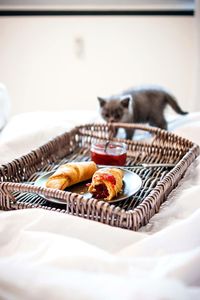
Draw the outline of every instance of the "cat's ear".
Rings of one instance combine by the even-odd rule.
[[[130,102],[132,98],[131,95],[127,95],[123,97],[120,102],[121,104],[124,108],[128,108],[129,106],[129,102]]]
[[[100,107],[102,107],[106,104],[106,100],[100,97],[97,97],[98,101],[99,101]]]

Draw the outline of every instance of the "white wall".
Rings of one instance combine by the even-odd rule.
[[[172,91],[178,99],[182,107],[186,110],[195,111],[194,93],[196,76],[195,71],[195,62],[194,23],[194,17],[141,17],[119,17],[0,17],[0,79],[7,87],[12,99],[12,113],[16,114],[20,112],[42,110],[60,110],[81,108],[90,109],[95,109],[97,104],[96,95],[104,96],[115,93],[134,85],[151,83],[165,86]]]

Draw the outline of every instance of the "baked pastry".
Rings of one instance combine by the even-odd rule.
[[[123,176],[124,174],[122,170],[117,168],[104,168],[97,170],[93,175],[91,184],[89,186],[88,191],[93,194],[94,197],[98,199],[111,200],[115,197],[122,191],[123,183]]]
[[[58,168],[54,174],[49,177],[46,183],[46,187],[56,189],[63,190],[68,187],[77,183],[90,179],[97,169],[97,165],[92,161],[88,162],[73,162],[62,165]]]

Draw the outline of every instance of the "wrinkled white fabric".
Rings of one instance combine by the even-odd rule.
[[[0,155],[0,164],[5,163],[27,153],[32,150],[40,146],[52,138],[72,128],[81,124],[90,123],[101,121],[97,113],[93,111],[86,110],[84,111],[77,111],[51,112],[44,112],[40,111],[20,114],[13,117],[11,119],[7,125],[3,130],[0,135],[0,148],[1,146]]]
[[[168,199],[162,206],[158,214],[152,217],[149,223],[136,232],[113,227],[96,222],[65,214],[39,209],[32,209],[4,212],[0,212],[0,299],[131,299],[200,299],[200,166],[198,158],[188,170],[176,189],[169,195]],[[0,138],[0,158],[3,163],[36,147],[50,138],[81,122],[81,114],[79,120],[73,117],[73,113],[69,111],[70,119],[60,113],[34,114],[14,119],[3,132]],[[200,112],[176,119],[170,123],[170,129],[180,135],[192,140],[200,145]],[[89,112],[87,116],[83,114],[90,123],[96,116]],[[23,117],[30,120],[22,131]],[[40,126],[34,125],[34,117],[41,121]],[[51,126],[50,118],[55,119],[55,126]],[[9,152],[5,153],[5,144]]]

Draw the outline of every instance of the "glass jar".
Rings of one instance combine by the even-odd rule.
[[[91,158],[96,164],[103,165],[112,165],[121,166],[125,165],[126,161],[127,153],[127,145],[124,143],[109,141],[102,142],[98,141],[100,142],[96,142],[91,145]]]

